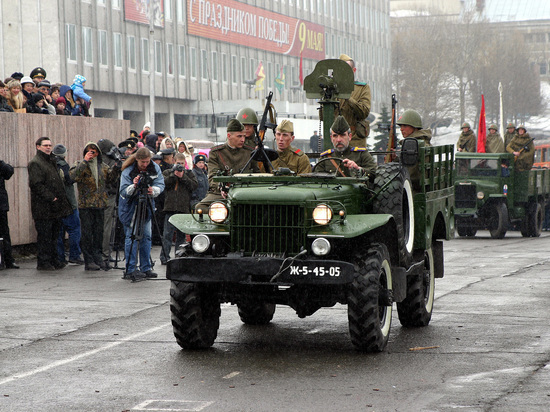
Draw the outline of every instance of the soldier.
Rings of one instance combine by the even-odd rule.
[[[374,160],[366,148],[352,147],[350,143],[352,136],[349,125],[343,116],[338,116],[331,127],[331,140],[335,149],[330,149],[322,153],[316,169],[317,172],[327,172],[332,173],[336,172],[338,176],[350,177],[352,174],[362,176],[375,173],[377,167]],[[332,159],[343,159],[342,163]]]
[[[514,124],[510,122],[510,123],[507,124],[507,131],[504,136],[504,146],[507,147],[510,143],[512,141],[513,137],[517,135],[518,133]]]
[[[462,132],[457,143],[457,150],[460,152],[476,152],[476,137],[474,133],[471,129],[469,123],[465,122],[462,125]]]
[[[275,137],[279,158],[273,161],[272,164],[274,169],[285,167],[298,174],[309,173],[311,172],[311,165],[308,156],[301,150],[291,146],[291,144],[295,139],[292,122],[288,120],[283,120],[276,129],[275,133]]]
[[[245,139],[244,125],[236,119],[231,119],[227,125],[227,143],[213,147],[210,151],[208,168],[209,188],[208,195],[197,204],[195,210],[201,209],[205,212],[211,203],[217,200],[222,200],[227,196],[226,192],[221,190],[217,182],[213,182],[213,177],[221,174],[230,175],[237,173],[248,172],[259,172],[259,167],[255,161],[250,161],[247,165],[246,170],[242,170],[249,160],[253,148],[244,145]]]
[[[533,167],[535,150],[533,140],[526,131],[524,124],[517,127],[518,134],[511,141],[506,148],[506,151],[515,155],[515,166],[517,171],[528,171]]]
[[[489,135],[487,135],[486,144],[486,153],[501,153],[505,152],[504,143],[500,135],[497,131],[498,129],[495,124],[491,124],[489,128]]]
[[[408,109],[398,119],[397,123],[400,127],[401,135],[402,133],[403,138],[415,138],[419,140],[423,140],[426,146],[431,146],[430,142],[432,135],[430,129],[422,129],[422,122],[419,113],[412,109]]]
[[[245,145],[255,149],[256,144],[255,141],[255,130],[259,122],[256,114],[254,110],[250,108],[242,108],[238,113],[236,119],[244,125],[245,129]]]
[[[350,126],[352,137],[350,144],[353,147],[366,147],[366,140],[370,131],[369,123],[366,119],[370,113],[371,103],[371,93],[369,85],[363,82],[356,81],[354,85],[354,89],[349,99],[339,99],[340,103],[339,107],[336,111],[335,116],[342,115]],[[352,69],[355,76],[357,70],[352,58],[345,54],[341,54],[339,59],[347,62]]]

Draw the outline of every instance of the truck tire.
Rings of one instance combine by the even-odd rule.
[[[494,206],[491,217],[489,221],[489,229],[491,237],[495,239],[500,239],[504,238],[507,231],[508,223],[508,213],[507,206],[503,203],[499,203]]]
[[[460,226],[458,224],[456,228],[459,235],[459,236],[464,237],[473,237],[476,235],[477,231],[477,229],[470,227]]]
[[[390,264],[389,253],[385,245],[374,245],[369,250],[366,258],[359,259],[356,265],[356,270],[354,278],[348,289],[348,317],[351,342],[358,351],[377,352],[384,350],[388,342],[391,324],[392,312],[392,276]]]
[[[431,248],[424,252],[424,268],[421,274],[407,277],[407,294],[405,299],[401,302],[397,304],[398,317],[402,326],[409,327],[416,327],[427,326],[431,319],[433,308],[435,289],[435,271],[433,249]]]
[[[264,325],[269,323],[273,318],[275,311],[275,304],[269,303],[249,301],[237,303],[238,313],[240,317],[242,322],[249,325]]]
[[[211,347],[216,339],[219,326],[219,318],[221,313],[220,304],[216,291],[213,287],[202,285],[176,281],[172,281],[170,291],[171,300],[170,301],[171,318],[174,334],[177,342],[183,349],[202,349]]]
[[[382,189],[387,183],[388,185],[377,197],[374,202],[374,213],[385,213],[392,214],[396,222],[398,239],[399,260],[402,266],[408,267],[412,261],[412,257],[414,238],[414,211],[412,187],[411,181],[407,170],[398,163],[387,163],[379,165],[375,180],[375,185],[377,190]]]
[[[543,210],[542,205],[538,202],[528,203],[526,210],[526,215],[523,220],[521,226],[521,233],[523,237],[538,237],[541,235],[544,216],[543,215]]]

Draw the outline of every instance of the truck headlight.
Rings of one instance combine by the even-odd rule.
[[[484,197],[484,193],[482,191],[478,191],[480,192],[477,192],[477,199],[482,200]]]
[[[330,242],[327,239],[323,238],[317,238],[312,242],[312,246],[311,248],[313,253],[317,256],[324,256],[328,254],[330,252],[331,248]]]
[[[212,221],[218,223],[223,223],[227,218],[228,214],[228,210],[225,204],[220,202],[216,202],[212,203],[209,209],[209,216]]]
[[[209,249],[210,245],[210,240],[208,236],[201,234],[198,235],[194,237],[193,238],[191,243],[193,250],[197,253],[203,253]]]
[[[328,205],[324,204],[319,204],[313,211],[312,217],[315,222],[320,225],[326,225],[331,221],[333,214],[332,210]]]

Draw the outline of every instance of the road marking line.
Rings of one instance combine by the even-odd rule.
[[[166,323],[159,326],[134,334],[115,342],[110,343],[101,347],[73,356],[69,358],[56,361],[44,366],[22,373],[13,375],[0,380],[0,385],[12,382],[16,380],[35,375],[39,373],[44,372],[57,367],[62,366],[80,359],[94,355],[98,353],[120,345],[127,342],[155,332],[171,325],[171,323]]]
[[[170,400],[146,400],[140,404],[130,409],[132,410],[141,411],[160,411],[181,412],[185,411],[190,412],[199,412],[211,405],[215,403],[212,401],[192,401]]]
[[[230,379],[240,374],[241,372],[236,371],[234,372],[233,372],[223,377],[223,379]]]

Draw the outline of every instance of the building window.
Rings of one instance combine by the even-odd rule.
[[[146,38],[142,38],[141,41],[141,53],[142,71],[145,72],[149,72],[149,40]]]
[[[121,33],[113,33],[113,50],[114,66],[117,68],[122,68],[122,50],[121,37]]]
[[[185,67],[186,63],[186,53],[185,46],[183,45],[179,45],[179,74],[180,76],[185,77],[186,73]]]
[[[177,22],[181,24],[183,24],[185,21],[184,8],[184,0],[176,0],[176,12]]]
[[[174,74],[174,53],[173,44],[168,43],[170,44],[167,44],[167,54],[166,58],[167,66],[167,72],[170,76]]]
[[[119,11],[121,7],[121,0],[112,0],[111,2],[112,4],[112,8],[114,9],[118,9]]]
[[[201,59],[200,63],[201,69],[201,78],[204,80],[208,80],[208,64],[207,51],[203,49],[201,51]]]
[[[99,53],[100,65],[105,66],[109,65],[108,64],[108,58],[107,37],[107,32],[103,30],[99,30],[98,33]]]
[[[245,57],[241,57],[240,69],[241,75],[241,83],[243,83],[247,80],[246,65],[246,59]]]
[[[546,75],[547,73],[547,64],[546,62],[542,62],[541,64],[540,62],[540,75]]]
[[[212,69],[211,67],[212,72],[211,77],[212,75],[212,80],[217,81],[218,79],[218,56],[216,51],[212,51]]]
[[[162,45],[160,41],[154,41],[155,55],[155,72],[160,74],[161,72],[162,74]]]
[[[164,14],[165,20],[170,21],[172,20],[172,0],[164,0]]]
[[[77,56],[76,30],[76,26],[73,24],[67,24],[66,27],[67,48],[66,50],[67,60],[76,62]]]
[[[256,69],[255,59],[251,58],[250,57],[249,64],[249,73],[248,80],[255,81],[256,77],[255,75]]]
[[[222,78],[223,82],[227,82],[228,80],[228,66],[227,55],[224,53],[222,53],[222,67],[221,65],[222,73]]]
[[[190,48],[190,73],[191,77],[196,79],[197,77],[197,56],[196,49],[194,48]]]
[[[127,38],[127,42],[128,64],[128,68],[132,70],[136,70],[136,54],[135,41],[135,37],[133,36],[128,36]]]
[[[237,84],[238,79],[237,76],[238,71],[237,70],[237,57],[236,55],[232,55],[231,58],[231,70],[232,82],[233,84]]]
[[[105,6],[106,0],[97,0],[97,4],[101,6]]]
[[[92,36],[92,31],[90,27],[82,27],[82,42],[83,58],[85,63],[92,64],[93,62]]]

